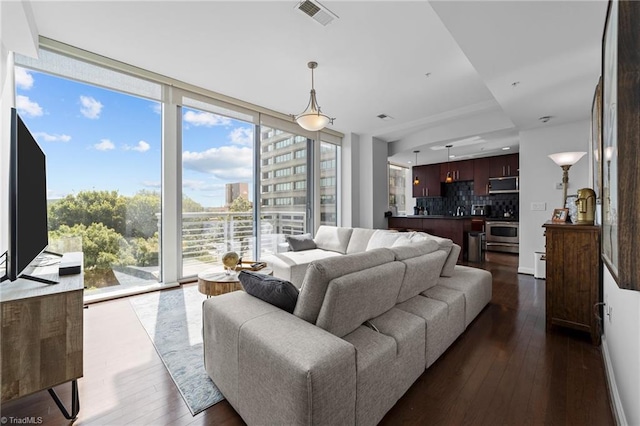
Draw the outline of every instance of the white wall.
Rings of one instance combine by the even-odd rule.
[[[358,159],[351,161],[357,163],[357,168],[351,169],[352,183],[359,182],[358,186],[350,187],[353,192],[352,201],[359,206],[357,212],[352,212],[352,227],[387,229],[387,220],[383,215],[388,209],[388,174],[387,170],[388,152],[388,147],[386,142],[368,135],[358,135]],[[352,135],[351,148],[356,145]]]
[[[360,207],[358,193],[357,189],[360,185],[360,140],[359,135],[353,133],[346,134],[342,140],[341,179],[342,183],[341,192],[341,225],[347,227],[358,227]]]
[[[547,155],[554,153],[568,151],[589,151],[590,121],[581,121],[573,123],[524,131],[520,133],[520,201],[519,205],[520,219],[519,272],[529,274],[534,273],[534,251],[544,251],[545,244],[542,225],[550,219],[554,208],[562,208],[562,189],[556,189],[556,184],[562,182],[562,170]],[[568,195],[576,194],[578,189],[592,186],[589,181],[590,157],[586,155],[569,170],[569,180]],[[530,205],[534,202],[547,204],[545,211],[532,211]]]
[[[613,396],[613,404],[618,415],[619,425],[640,425],[640,292],[619,289],[613,278],[605,266],[603,276],[603,299],[605,303],[605,309],[604,322],[603,352],[609,381]]]

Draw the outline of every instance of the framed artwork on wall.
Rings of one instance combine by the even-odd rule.
[[[603,40],[602,107],[602,144],[603,148],[602,215],[602,259],[616,281],[618,274],[618,239],[617,178],[618,174],[617,151],[617,62],[618,40],[617,36],[618,24],[618,1],[614,0],[609,2]]]
[[[609,0],[602,43],[602,176],[602,260],[620,288],[635,290],[640,290],[640,269],[636,266],[640,255],[640,217],[639,213],[640,199],[640,123],[638,119],[640,115],[640,15],[640,2],[628,0]]]
[[[592,182],[593,188],[596,194],[596,200],[597,204],[600,204],[602,197],[602,141],[601,134],[602,102],[602,78],[600,78],[596,87],[592,104],[591,119],[591,139],[592,175]]]

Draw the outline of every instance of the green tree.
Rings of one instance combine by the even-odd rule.
[[[56,230],[50,232],[49,236],[50,240],[81,235],[82,239],[82,247],[84,255],[84,265],[86,269],[111,269],[112,265],[120,264],[118,265],[133,264],[135,260],[130,254],[129,244],[122,235],[100,223],[92,223],[91,225],[77,224],[73,226],[62,225]]]
[[[69,195],[63,199],[51,205],[49,209],[49,223],[50,229],[54,230],[64,225],[71,227],[75,225],[81,224],[87,227],[94,223],[100,223],[120,234],[125,236],[126,228],[126,199],[115,191],[83,191],[75,195]]]
[[[252,210],[253,206],[251,202],[245,198],[241,196],[240,196],[233,200],[233,201],[229,207],[229,211],[234,212],[247,212]]]
[[[202,212],[205,210],[203,206],[192,199],[186,195],[183,195],[182,202],[182,211],[183,213],[190,212]]]
[[[130,246],[131,254],[135,260],[135,264],[138,266],[156,266],[159,262],[159,242],[158,233],[156,232],[153,236],[147,239],[141,238],[135,238],[130,241]]]
[[[142,190],[126,200],[126,237],[136,237],[151,238],[158,230],[158,219],[156,215],[160,213],[161,201],[159,192]]]

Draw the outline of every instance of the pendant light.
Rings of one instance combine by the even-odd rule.
[[[420,181],[418,175],[416,174],[414,178],[413,184],[415,185],[419,185]],[[417,167],[418,158],[417,157],[419,152],[421,152],[418,150],[413,151],[415,154],[416,159],[415,162],[415,167]]]
[[[445,183],[451,183],[453,182],[453,178],[452,174],[450,170],[450,148],[453,146],[451,144],[447,145],[446,144],[447,152],[447,172],[445,180]]]
[[[313,70],[318,67],[318,62],[310,61],[307,66],[311,69],[311,79],[312,85],[309,102],[305,110],[300,114],[294,117],[296,122],[303,128],[309,131],[318,131],[324,128],[328,124],[332,124],[335,118],[331,118],[321,112],[321,109],[316,100],[316,93],[314,87],[314,77]]]

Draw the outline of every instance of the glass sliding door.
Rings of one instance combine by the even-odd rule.
[[[181,226],[182,278],[192,277],[207,268],[221,265],[223,253],[235,250],[245,261],[254,259],[255,238],[253,214],[254,186],[254,123],[215,113],[216,107],[199,101],[186,100],[185,105],[197,105],[182,107],[182,216]]]
[[[160,193],[161,171],[161,127],[160,102],[128,94],[116,87],[112,90],[22,67],[16,67],[16,88],[17,110],[45,152],[47,161],[49,251],[60,253],[79,251],[84,252],[84,267],[85,299],[104,298],[139,291],[141,287],[156,285],[161,279],[159,263],[160,255],[161,198]],[[149,89],[152,83],[126,76],[84,63],[80,68],[92,67],[91,76],[125,84],[130,92],[138,85]],[[65,63],[70,75],[74,69],[74,60],[62,57],[56,63]],[[36,64],[46,69],[46,62]]]
[[[312,141],[304,136],[262,124],[260,130],[260,178],[259,182],[260,192],[259,214],[260,232],[260,256],[277,252],[280,244],[285,241],[285,236],[312,232],[309,225],[311,208],[309,203],[311,190],[309,167],[311,160],[309,153]]]

